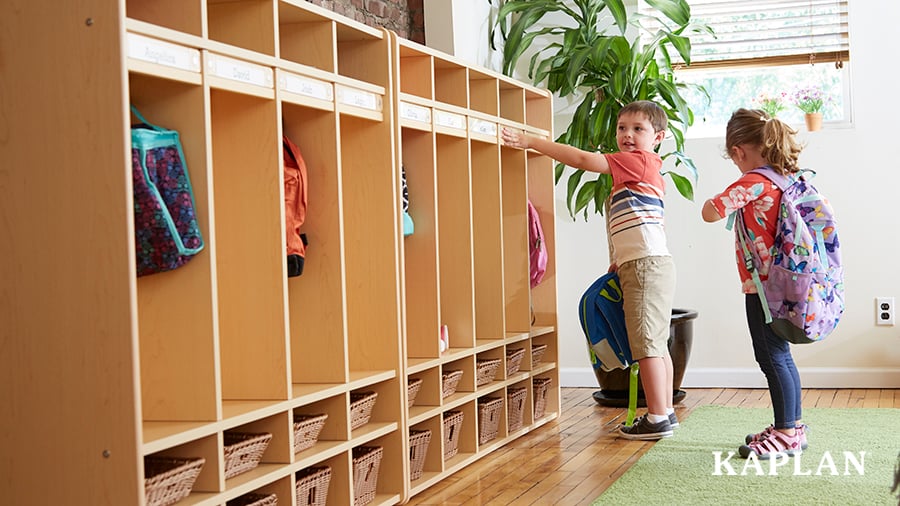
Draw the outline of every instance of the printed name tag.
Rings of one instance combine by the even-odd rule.
[[[470,119],[470,131],[484,135],[497,136],[497,127],[496,123],[486,121],[477,119]]]
[[[310,78],[298,76],[291,74],[284,74],[281,83],[281,89],[293,93],[327,101],[333,101],[334,95],[332,84]]]
[[[199,50],[178,45],[131,33],[127,34],[128,57],[134,59],[188,71],[200,72],[200,54]]]
[[[382,107],[382,102],[381,97],[376,94],[355,89],[342,87],[338,89],[338,99],[343,104],[374,111],[380,111]]]
[[[418,122],[429,123],[431,122],[431,111],[427,108],[404,102],[400,102],[400,114],[402,118]]]
[[[273,88],[273,69],[222,56],[209,53],[207,66],[210,72],[214,75],[222,78],[268,88]]]
[[[466,125],[464,116],[457,114],[444,111],[435,111],[434,117],[435,124],[446,127],[464,130]]]

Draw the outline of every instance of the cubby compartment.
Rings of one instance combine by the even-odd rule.
[[[476,380],[475,369],[475,357],[470,355],[447,363],[442,366],[442,390],[443,404],[447,404],[456,399],[463,397],[465,392],[475,392],[475,384]]]
[[[275,15],[274,4],[272,0],[207,0],[208,35],[210,39],[242,49],[270,56],[275,56]]]
[[[399,182],[399,168],[394,166],[391,125],[342,114],[340,120],[344,262],[346,285],[347,322],[349,349],[354,350],[349,355],[350,371],[394,370],[398,367],[401,334],[400,307],[398,223],[398,209],[400,205]],[[373,340],[373,335],[384,336]]]
[[[450,346],[466,348],[474,345],[475,333],[473,254],[471,199],[471,184],[469,158],[469,142],[465,139],[440,134],[436,137],[437,149],[438,211],[439,232],[438,237],[439,251],[440,321],[448,326]]]
[[[476,337],[479,341],[501,339],[505,337],[504,305],[504,256],[503,199],[497,196],[503,194],[499,147],[495,144],[471,141],[472,211],[472,224],[474,271]],[[527,289],[527,285],[515,287],[520,290]]]
[[[353,504],[367,504],[371,502],[378,504],[392,504],[398,502],[401,493],[408,479],[403,462],[408,456],[408,440],[406,430],[394,431],[389,434],[353,447],[351,453],[354,497],[359,497]]]
[[[168,432],[160,424],[182,421],[205,421],[218,419],[220,409],[217,381],[217,365],[214,316],[216,304],[212,267],[216,248],[209,231],[212,222],[210,170],[207,162],[209,133],[204,124],[204,100],[202,87],[171,80],[133,73],[129,75],[129,101],[147,121],[159,127],[177,131],[182,145],[185,169],[190,178],[196,219],[206,246],[188,262],[175,270],[137,277],[137,306],[141,367],[141,390],[142,412],[145,422],[160,422],[145,437],[167,436],[178,429],[174,423]],[[132,115],[130,123],[136,124],[142,121]]]
[[[478,353],[475,360],[476,378],[476,388],[481,389],[490,385],[495,381],[502,381],[505,377],[505,359],[502,346],[492,348],[486,351]]]
[[[288,301],[290,326],[292,380],[293,384],[342,383],[348,380],[348,346],[345,317],[343,239],[341,232],[341,170],[339,164],[339,142],[333,132],[338,130],[338,116],[334,113],[281,101],[283,133],[299,148],[307,169],[307,214],[301,229],[308,239],[304,270],[300,276],[287,278]],[[284,249],[280,249],[280,261],[284,263]]]
[[[553,119],[552,108],[548,102],[545,94],[532,89],[524,89],[525,107],[525,119],[528,125],[548,132],[552,131],[552,125]]]
[[[276,414],[261,418],[254,421],[229,427],[222,432],[223,448],[224,476],[227,480],[226,487],[230,489],[265,475],[290,462],[293,454],[292,441],[292,429],[289,412],[280,412]]]
[[[419,50],[417,45],[407,40],[398,38],[399,54],[399,88],[401,94],[407,94],[427,100],[434,100],[434,76],[433,59],[430,54]]]
[[[279,55],[281,59],[311,67],[330,73],[337,73],[337,62],[335,40],[335,23],[330,12],[309,4],[303,0],[279,0],[278,5]]]
[[[441,103],[464,108],[468,108],[468,71],[466,67],[452,60],[440,57],[434,57],[434,76],[435,100]]]
[[[469,82],[470,109],[495,117],[499,115],[499,81],[495,76],[485,73],[470,69],[468,74]]]
[[[202,36],[203,18],[203,0],[126,0],[126,16],[131,19],[197,36]]]
[[[544,238],[555,238],[555,195],[552,186],[548,186],[549,182],[554,180],[554,161],[548,157],[529,151],[527,162],[527,194],[537,210]],[[556,240],[545,240],[545,245],[548,257],[547,268],[539,284],[531,289],[531,304],[533,312],[532,333],[541,333],[550,331],[556,328],[557,318],[556,267]]]
[[[162,504],[173,498],[171,494],[184,496],[185,489],[196,496],[208,493],[220,491],[220,475],[223,471],[220,466],[219,453],[220,444],[216,433],[207,436],[185,442],[174,446],[149,453],[144,456],[145,496],[149,499],[153,496],[155,504]],[[165,487],[173,487],[175,491],[166,491],[161,488]]]
[[[416,372],[408,377],[412,380],[421,380],[422,383],[418,390],[416,397],[415,404],[409,408],[409,420],[419,420],[422,416],[432,412],[434,408],[441,405],[443,383],[440,367],[430,367],[420,372]]]
[[[513,122],[525,124],[525,91],[521,86],[503,79],[499,84],[500,108],[500,116],[505,119]]]
[[[399,379],[395,377],[391,379],[353,389],[348,395],[351,436],[354,441],[359,441],[369,439],[397,429],[397,416],[401,411]],[[406,388],[406,380],[402,388]]]
[[[212,136],[212,154],[216,225],[216,271],[223,400],[287,399],[289,395],[288,347],[285,290],[286,277],[283,211],[280,156],[281,140],[278,136],[278,113],[275,101],[213,88],[210,92]]]
[[[349,436],[349,422],[346,395],[340,394],[326,397],[316,401],[293,408],[291,415],[292,428],[295,432],[298,428],[292,424],[298,421],[306,421],[319,420],[321,424],[314,443],[308,450],[303,450],[298,453],[294,452],[294,460],[305,460],[313,457],[318,454],[329,451],[340,446],[343,442],[347,441]],[[294,442],[291,447],[293,451],[297,442],[297,434],[294,433]],[[320,417],[325,416],[324,420]]]
[[[405,169],[409,198],[409,213],[415,225],[415,232],[403,238],[405,293],[406,301],[415,301],[415,310],[406,310],[406,326],[407,356],[411,358],[436,358],[440,355],[439,338],[440,318],[438,273],[437,230],[437,174],[435,168],[436,147],[434,133],[405,128],[401,132],[402,149],[401,154],[402,165]]]
[[[527,199],[528,193],[526,173],[522,168],[526,162],[526,152],[504,147],[501,151],[503,234],[504,311],[507,334],[529,332],[531,327],[530,265],[529,259]]]

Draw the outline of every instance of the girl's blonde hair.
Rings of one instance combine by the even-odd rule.
[[[741,144],[748,144],[760,147],[760,153],[770,166],[778,172],[785,175],[799,171],[798,159],[803,147],[794,139],[797,131],[779,119],[770,116],[762,110],[740,108],[733,113],[727,125],[725,142],[726,146],[726,157],[730,158],[733,148]]]

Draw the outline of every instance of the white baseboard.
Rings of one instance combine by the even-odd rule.
[[[803,388],[900,388],[900,368],[833,368],[814,367],[799,369]],[[682,386],[690,388],[766,388],[765,378],[759,369],[751,368],[689,368],[685,373]],[[598,387],[597,381],[592,368],[560,368],[560,384],[564,387]]]

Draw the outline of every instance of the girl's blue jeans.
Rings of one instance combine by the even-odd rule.
[[[755,358],[766,378],[774,413],[774,427],[780,429],[794,428],[796,422],[802,419],[801,396],[801,381],[790,350],[790,343],[776,335],[766,322],[760,299],[757,294],[746,294],[745,302],[748,325],[750,331]]]

